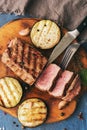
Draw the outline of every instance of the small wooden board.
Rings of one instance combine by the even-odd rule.
[[[25,90],[23,95],[22,100],[20,103],[24,100],[32,97],[37,97],[44,100],[48,107],[48,117],[46,121],[46,123],[50,123],[59,121],[63,120],[67,118],[75,111],[77,102],[75,101],[77,100],[73,100],[73,101],[69,103],[70,104],[63,109],[62,110],[58,110],[58,104],[60,100],[59,100],[55,98],[54,98],[47,93],[46,92],[42,92],[37,89],[34,87],[31,88],[30,87],[27,91]],[[6,49],[7,45],[11,39],[15,38],[16,37],[23,39],[24,41],[29,43],[30,45],[31,43],[31,41],[29,36],[24,36],[24,37],[19,35],[19,31],[23,30],[25,28],[29,27],[31,29],[34,24],[39,20],[37,19],[31,19],[27,18],[23,18],[21,19],[17,19],[12,21],[8,23],[2,27],[0,29],[0,59],[1,57],[1,56],[4,50]],[[6,76],[11,76],[16,77],[12,71],[1,62],[1,59],[0,61],[0,78]],[[21,104],[17,104],[19,105],[13,108],[8,109],[0,106],[0,109],[6,112],[15,117],[17,117],[17,112],[18,106]],[[68,68],[70,70],[77,71],[78,69],[77,65],[76,67],[73,60],[72,63]],[[52,49],[48,50],[43,50],[45,51],[39,50],[40,51],[46,56],[49,57],[50,53],[51,53]],[[56,60],[56,64],[57,63],[59,64],[60,61],[62,56],[61,56]],[[62,111],[63,112],[65,113],[64,116],[61,116]],[[26,86],[25,84],[24,86]]]

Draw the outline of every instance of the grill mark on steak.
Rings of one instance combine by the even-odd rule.
[[[46,63],[47,63],[47,59],[43,56],[42,56],[40,52],[39,52],[35,49],[30,46],[29,44],[21,42],[19,39],[16,38],[12,40],[8,46],[8,47],[5,51],[2,56],[2,62],[4,63],[15,73],[23,80],[29,84],[29,83],[31,84],[35,83],[34,82],[41,72]],[[40,67],[41,65],[42,67],[42,68]]]
[[[18,53],[17,58],[17,62],[22,69],[22,64],[21,66],[22,61],[23,49],[23,45],[20,41],[18,44]]]
[[[25,44],[22,44],[22,49],[23,47],[21,54],[22,52],[21,56],[22,54],[22,58],[21,67],[24,68],[24,64],[23,59],[25,58],[24,53],[24,48]]]
[[[30,51],[31,52],[29,58],[30,56],[29,63],[29,72],[35,79],[36,77],[34,75],[35,72],[32,70],[35,70],[34,65],[35,60],[33,54],[32,53],[32,49],[33,48],[29,47]]]
[[[42,64],[40,66],[40,69],[42,69],[42,65],[43,64],[45,63],[43,61],[46,59],[43,57],[41,57],[41,61]]]
[[[14,61],[16,63],[17,63],[17,59],[18,51],[18,44],[16,44],[16,55]]]
[[[23,61],[24,65],[24,69],[28,72],[29,72],[29,66],[28,62],[29,52],[29,47],[26,43],[24,46],[24,48]]]
[[[41,61],[42,64],[39,64],[39,69],[42,69],[42,65],[43,63],[44,65],[43,61],[43,57],[40,57],[39,62],[40,63]]]
[[[35,69],[36,69],[35,76],[37,76],[40,70],[40,66],[41,58],[38,54],[36,62],[37,65]]]
[[[11,46],[9,45],[8,44],[7,51],[8,55],[11,59],[12,55],[12,52],[13,50]],[[10,41],[11,44],[13,44],[13,41]]]
[[[31,47],[29,47],[28,58],[28,64],[30,64],[30,59],[31,51]]]
[[[11,59],[15,61],[15,63],[17,59],[18,47],[17,43],[17,39],[16,38],[14,42],[14,40],[10,41],[13,42],[10,44],[13,44],[13,48],[10,46],[8,47],[12,48],[11,52],[12,56],[11,54]]]
[[[24,49],[24,55],[23,59],[24,65],[24,69],[26,69],[26,71],[30,73],[30,75],[31,73],[33,77],[36,78],[37,77],[36,72],[36,64],[37,66],[36,62],[37,58],[36,60],[36,54],[34,52],[32,47],[29,47],[29,45],[25,44]],[[31,53],[30,54],[30,52],[31,52]],[[39,58],[40,58],[40,57],[39,56]]]
[[[34,67],[34,58],[32,54],[33,54],[33,52],[32,48],[30,48],[31,52],[30,57],[30,65],[29,63],[30,67],[30,69],[31,71]]]
[[[37,66],[36,62],[36,58],[37,58],[35,54],[33,54],[34,58],[34,67],[35,69],[32,70],[34,74],[34,77],[36,77],[35,73],[36,73],[36,64]]]
[[[34,51],[33,50],[30,46],[29,48],[29,45],[25,44],[24,46],[24,50],[23,53],[24,51],[23,57],[24,69],[28,72],[34,77],[32,78],[36,78],[35,73],[35,65],[36,67],[35,62],[36,60],[34,55],[33,54]],[[30,54],[30,52],[31,52],[31,53]]]

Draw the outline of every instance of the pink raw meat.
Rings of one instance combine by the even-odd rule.
[[[67,70],[65,70],[62,74],[60,78],[58,79],[54,88],[52,92],[48,92],[55,97],[61,98],[63,96],[65,88],[66,88],[66,84],[69,83],[69,82],[73,75],[73,72],[71,72]]]
[[[53,83],[53,82],[58,74],[59,70],[60,72],[60,67],[55,64],[50,64],[43,72],[37,81],[35,85],[38,89],[45,91],[48,91],[51,87]]]

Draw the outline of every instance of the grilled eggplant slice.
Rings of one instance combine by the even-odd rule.
[[[41,99],[36,98],[33,98],[25,100],[19,107],[18,110],[18,118],[22,125],[28,127],[35,127],[42,124],[46,119],[47,115],[47,108],[45,104]]]

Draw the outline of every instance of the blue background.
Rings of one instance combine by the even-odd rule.
[[[27,128],[24,130],[64,130],[64,128],[67,128],[67,130],[87,130],[87,92],[85,92],[82,96],[82,98],[81,96],[77,105],[77,107],[75,111],[72,116],[65,120],[60,122],[49,124],[44,124],[36,128]],[[1,129],[4,125],[5,129],[6,130],[22,130],[21,125],[17,119],[9,115],[4,113],[4,112],[0,110],[0,127]],[[7,22],[20,17],[24,17],[22,16],[18,16],[6,14],[0,14],[0,26],[4,25],[6,22],[7,24]],[[78,115],[80,111],[81,113],[82,111],[84,119],[82,120],[78,119]],[[16,122],[16,124],[12,123],[15,122]],[[87,49],[87,46],[86,47]]]

